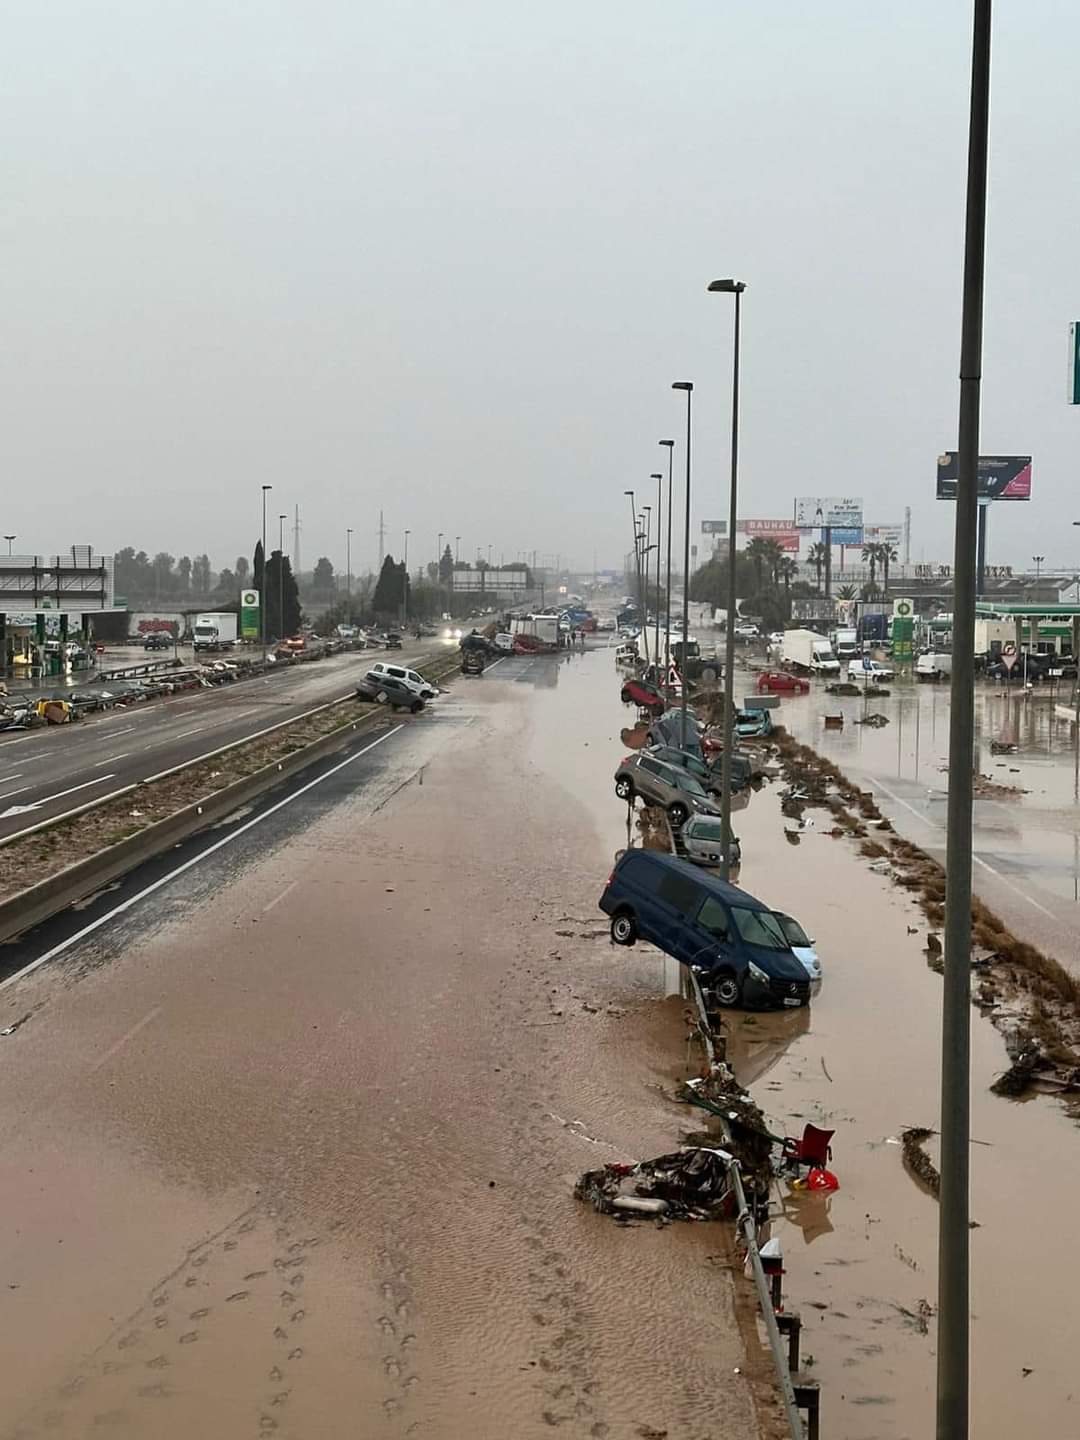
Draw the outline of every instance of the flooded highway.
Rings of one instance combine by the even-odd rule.
[[[217,850],[93,901],[94,933],[60,927],[23,944],[51,947],[52,959],[0,994],[0,1026],[22,1021],[1,1043],[0,1179],[5,1205],[0,1323],[7,1339],[0,1436],[341,1437],[356,1435],[638,1437],[647,1433],[731,1440],[778,1435],[772,1375],[725,1232],[718,1226],[622,1229],[572,1200],[574,1179],[601,1159],[633,1159],[672,1148],[684,1117],[667,1097],[686,1057],[682,1005],[664,999],[656,952],[612,950],[595,902],[626,824],[610,783],[623,718],[607,653],[559,661],[505,661],[342,765],[278,810],[254,808],[210,833]]]

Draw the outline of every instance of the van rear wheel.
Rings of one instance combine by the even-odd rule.
[[[610,928],[611,938],[614,943],[621,946],[629,946],[634,944],[637,938],[637,928],[633,915],[626,911],[618,913],[612,917]]]
[[[668,814],[672,824],[678,828],[684,824],[688,816],[688,812],[686,806],[681,803],[677,802],[670,806]]]
[[[737,979],[734,974],[728,972],[719,976],[711,987],[718,1005],[725,1008],[731,1008],[739,1003],[741,992],[741,988]]]

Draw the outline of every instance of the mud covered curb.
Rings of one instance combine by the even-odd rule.
[[[391,721],[382,707],[369,707],[358,713],[352,698],[329,703],[258,740],[239,745],[204,762],[183,767],[161,778],[134,785],[105,803],[32,832],[0,849],[0,940],[10,940],[141,863],[226,817],[231,811],[346,744],[353,736],[385,730]],[[441,680],[458,668],[456,655],[452,663],[430,666],[431,679]],[[27,873],[38,877],[32,886],[24,885]]]
[[[994,1086],[997,1093],[1015,1096],[1040,1085],[1055,1092],[1076,1092],[1080,1103],[1080,981],[1057,960],[1017,937],[1001,919],[976,897],[972,903],[973,1004],[989,1017],[1004,1036],[1012,1066]],[[927,963],[939,972],[942,968],[941,941],[936,931],[945,921],[946,869],[914,843],[894,834],[891,823],[881,814],[872,792],[859,789],[837,766],[781,729],[772,737],[789,788],[781,803],[784,813],[798,818],[806,808],[825,808],[834,816],[833,836],[847,835],[860,840],[859,850],[873,868],[907,891],[934,929],[927,935]]]

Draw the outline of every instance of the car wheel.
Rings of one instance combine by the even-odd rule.
[[[409,706],[410,713],[417,714],[424,708],[424,702],[418,698],[412,702]]]
[[[716,669],[712,666],[707,666],[702,669],[701,674],[702,680],[707,683],[712,683],[718,678]]]
[[[626,776],[621,776],[616,780],[615,789],[616,795],[621,799],[632,801],[634,798],[634,787],[632,781]]]
[[[718,1005],[725,1008],[730,1008],[737,1005],[740,999],[741,988],[735,975],[731,973],[725,973],[720,975],[711,987]]]
[[[621,946],[632,946],[637,940],[637,928],[633,915],[626,911],[618,913],[612,917],[610,928],[611,938],[614,943]]]
[[[676,802],[669,807],[669,816],[671,823],[678,828],[682,826],[688,817],[688,811],[686,806],[679,802]]]

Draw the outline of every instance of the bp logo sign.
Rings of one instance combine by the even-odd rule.
[[[912,601],[905,599],[899,599],[894,602],[894,618],[909,619],[913,617],[914,610]]]
[[[260,607],[259,590],[251,588],[241,590],[241,638],[247,640],[254,640],[260,637]]]
[[[257,589],[245,589],[241,591],[241,606],[244,608],[258,608],[259,604],[259,593]]]

